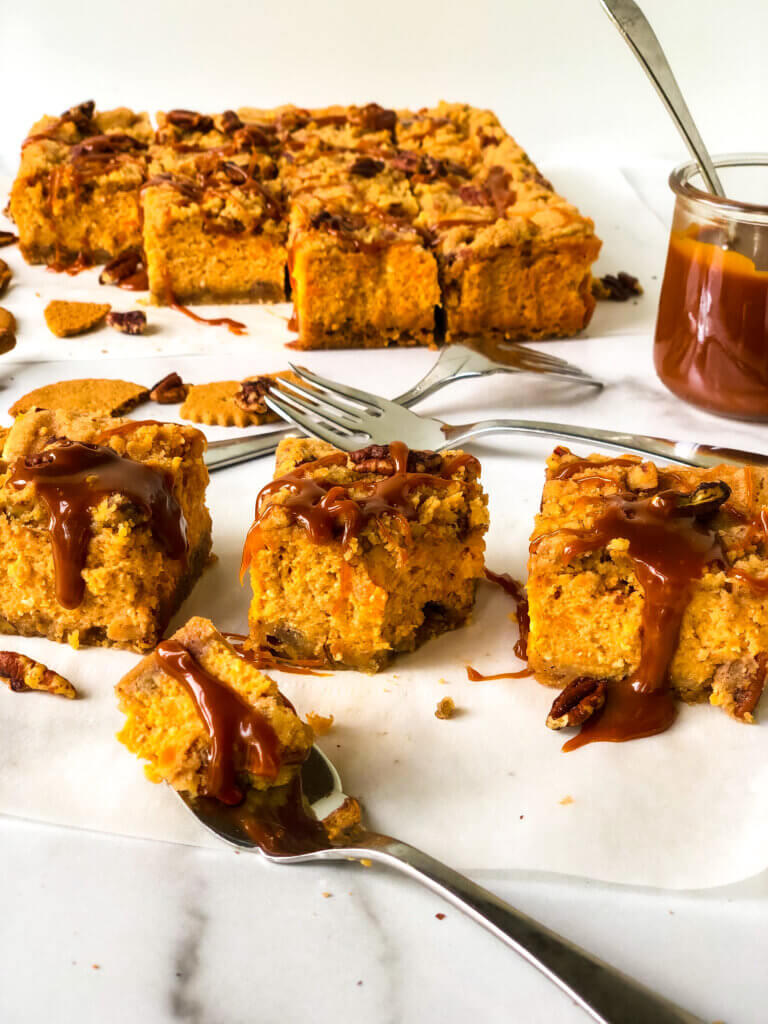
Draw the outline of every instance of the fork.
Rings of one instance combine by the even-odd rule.
[[[418,415],[399,404],[365,391],[340,384],[304,368],[290,365],[303,384],[280,379],[278,389],[272,389],[265,397],[266,404],[274,411],[312,436],[322,439],[343,450],[352,451],[372,443],[387,444],[394,440],[404,441],[411,448],[438,451],[454,448],[473,438],[487,434],[506,433],[556,437],[571,441],[584,442],[661,458],[684,465],[707,468],[729,462],[744,465],[768,465],[768,456],[735,449],[574,425],[523,420],[495,419],[452,426],[437,418]]]
[[[393,401],[405,406],[409,406],[456,380],[466,379],[501,373],[530,373],[549,376],[574,383],[586,384],[602,390],[603,382],[587,374],[579,368],[560,358],[511,342],[500,348],[508,362],[497,362],[462,344],[446,346],[435,363],[423,378]],[[288,435],[289,430],[283,429],[267,433],[209,443],[206,454],[206,463],[209,469],[219,469],[273,452],[282,438]]]
[[[337,847],[317,838],[322,830],[312,832],[293,823],[293,815],[281,820],[282,830],[276,846],[267,851],[243,830],[243,815],[214,799],[179,794],[183,802],[203,826],[230,845],[259,854],[273,864],[294,864],[338,860],[375,861],[395,869],[420,882],[495,935],[545,975],[600,1024],[705,1024],[702,1020],[677,1007],[599,959],[519,911],[479,885],[411,845],[388,836],[363,829]],[[314,746],[301,771],[302,786],[317,818],[321,820],[345,801],[341,780],[333,764]]]

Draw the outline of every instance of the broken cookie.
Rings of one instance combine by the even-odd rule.
[[[49,328],[54,335],[61,338],[82,334],[88,331],[102,322],[110,311],[111,306],[107,304],[54,300],[47,305],[44,312],[46,322]]]
[[[121,416],[148,398],[148,390],[143,386],[117,379],[92,379],[86,378],[53,383],[33,390],[16,401],[9,410],[11,416],[16,417],[32,409],[49,409],[73,412],[94,416]]]

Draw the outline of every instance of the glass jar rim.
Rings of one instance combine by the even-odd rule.
[[[696,173],[701,174],[697,161],[688,161],[675,167],[669,176],[668,182],[671,189],[676,195],[704,203],[724,213],[737,214],[760,214],[768,216],[768,205],[741,201],[726,197],[718,197],[707,191],[695,187],[690,180]],[[715,156],[711,157],[716,169],[731,167],[758,166],[768,167],[768,153],[735,153]]]

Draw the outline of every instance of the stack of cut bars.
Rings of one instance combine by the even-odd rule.
[[[123,109],[99,114],[90,102],[36,124],[25,143],[9,206],[26,260],[62,266],[100,262],[143,247],[152,298],[158,304],[274,301],[292,297],[300,348],[432,344],[438,326],[450,342],[474,335],[502,339],[570,336],[587,325],[593,309],[590,269],[601,247],[591,221],[556,193],[491,112],[448,102],[416,113],[388,110],[374,104],[311,111],[290,106],[268,110],[245,108],[211,116],[181,109],[158,114],[154,135],[147,116]]]

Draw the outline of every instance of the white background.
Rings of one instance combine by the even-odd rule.
[[[348,1020],[381,1024],[465,1021],[574,1024],[586,1019],[539,976],[453,911],[440,923],[433,914],[446,908],[411,885],[364,869],[266,869],[251,859],[164,844],[124,840],[0,819],[0,1020],[5,1024],[188,1021],[203,1024]],[[677,162],[686,154],[644,76],[594,0],[476,2],[284,3],[117,0],[53,2],[0,0],[0,171],[14,172],[20,141],[35,118],[92,97],[103,107],[122,104],[153,110],[177,106],[213,111],[228,106],[377,100],[388,105],[419,106],[445,97],[490,106],[540,163],[590,155],[627,168],[658,156]],[[482,879],[523,909],[708,1019],[732,1024],[765,1024],[768,876],[700,894],[631,889],[527,874]],[[645,5],[712,151],[768,150],[766,42],[768,38],[768,4],[743,0],[647,0]]]
[[[56,114],[72,104],[91,97],[104,107],[125,104],[152,111],[176,106],[215,111],[228,106],[380,101],[384,105],[417,107],[445,98],[492,107],[536,158],[548,159],[574,149],[635,156],[684,154],[680,141],[639,67],[595,0],[388,0],[379,4],[363,0],[119,0],[1,0],[0,5],[0,169],[12,170],[21,138],[41,112]],[[669,56],[704,137],[713,151],[768,150],[768,118],[764,115],[768,87],[768,5],[760,0],[646,0],[645,9]]]

